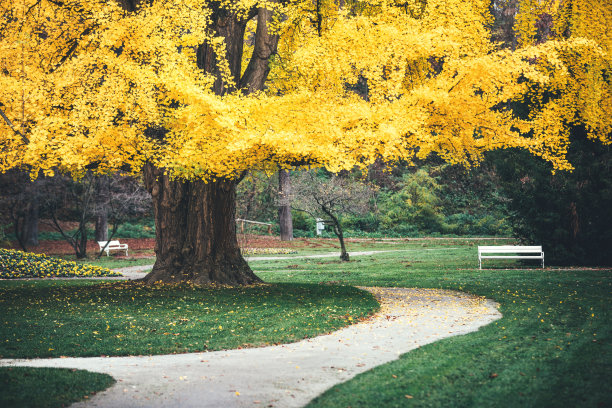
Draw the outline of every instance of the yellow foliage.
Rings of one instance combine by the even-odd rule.
[[[324,166],[333,171],[371,164],[376,158],[411,160],[435,152],[452,163],[476,164],[487,150],[521,147],[552,162],[556,169],[571,169],[565,158],[571,125],[584,125],[590,137],[610,144],[612,108],[610,37],[606,25],[611,19],[609,3],[522,0],[516,21],[521,47],[515,51],[499,50],[490,42],[488,1],[438,0],[420,1],[370,0],[362,2],[298,1],[282,5],[272,1],[223,1],[223,5],[245,16],[255,5],[276,11],[271,30],[281,37],[265,92],[248,95],[237,93],[220,96],[210,91],[215,78],[196,68],[196,47],[204,41],[214,49],[220,76],[227,83],[234,81],[227,59],[224,39],[207,30],[213,17],[210,4],[201,0],[145,2],[133,13],[124,12],[115,2],[74,0],[59,2],[28,0],[0,0],[0,108],[5,118],[0,119],[0,173],[16,166],[49,173],[57,169],[78,175],[91,168],[102,174],[128,168],[137,173],[147,161],[168,169],[169,174],[186,179],[236,177],[247,169],[269,169],[302,165]],[[243,68],[253,54],[256,20],[250,21],[245,36]],[[552,15],[551,38],[538,42],[538,25],[544,12]],[[520,105],[526,114],[510,107]]]

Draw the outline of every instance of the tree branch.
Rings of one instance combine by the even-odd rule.
[[[21,138],[25,145],[29,144],[29,139],[17,129],[14,126],[10,120],[5,114],[1,107],[0,110],[0,115],[5,121],[13,131],[16,134],[21,137]]]
[[[270,70],[269,65],[269,60],[272,55],[276,54],[279,36],[270,34],[269,25],[273,17],[274,11],[261,7],[257,9],[257,26],[255,36],[255,41],[253,53],[242,77],[239,82],[238,87],[248,94],[258,91],[263,90],[266,79]]]
[[[80,34],[78,38],[74,39],[68,50],[64,56],[60,60],[56,65],[50,72],[53,73],[62,66],[65,61],[69,59],[71,55],[75,52],[76,48],[78,47],[79,41],[82,37],[87,35],[91,33],[96,26],[91,26],[93,27],[88,27]]]

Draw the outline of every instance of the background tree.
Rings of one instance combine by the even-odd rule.
[[[54,228],[73,248],[77,258],[84,258],[87,254],[87,245],[90,234],[89,227],[96,224],[99,214],[103,211],[112,226],[111,233],[107,236],[108,240],[113,238],[120,225],[128,219],[141,217],[151,212],[151,198],[139,181],[131,177],[116,175],[111,178],[100,178],[88,172],[81,180],[77,181],[65,176],[57,175],[47,179],[42,189],[42,205],[44,215],[50,219]],[[97,195],[101,188],[101,182],[106,195],[101,199]],[[76,224],[76,228],[65,227]]]
[[[111,180],[109,176],[102,175],[97,178],[95,185],[96,186],[94,210],[93,210],[95,217],[95,229],[94,233],[95,237],[94,239],[99,242],[109,240],[108,229],[108,214],[110,203],[110,184]]]
[[[237,208],[236,213],[239,218],[265,222],[269,222],[277,217],[276,199],[278,183],[278,174],[254,171],[246,174],[246,175],[237,187]]]
[[[21,171],[14,170],[4,174],[0,175],[0,206],[2,217],[0,217],[0,223],[3,225],[12,225],[9,229],[13,232],[18,243],[22,250],[26,251],[30,248],[38,245],[38,231],[39,217],[40,187],[43,182],[42,180],[31,180],[28,174]]]
[[[353,179],[348,175],[327,174],[314,171],[304,171],[294,179],[293,187],[294,195],[292,199],[293,207],[297,210],[306,212],[315,218],[322,218],[326,224],[332,227],[334,233],[338,238],[341,250],[340,259],[344,261],[349,261],[349,255],[346,248],[341,220],[342,216],[349,215],[366,214],[370,208],[370,202],[373,192],[369,185]]]
[[[85,258],[87,254],[88,230],[87,225],[92,219],[92,212],[95,201],[95,176],[88,174],[79,183],[66,176],[55,175],[47,180],[43,192],[45,199],[44,204],[45,212],[50,219],[55,230],[60,233],[63,239],[74,249],[75,255],[78,259]],[[76,224],[76,229],[66,228],[64,221],[70,221]]]
[[[440,190],[442,188],[434,178],[430,176],[427,170],[421,168],[415,172],[405,174],[398,185],[399,190],[392,194],[386,194],[381,197],[380,210],[382,214],[382,227],[386,229],[392,229],[399,225],[407,225],[418,231],[430,232],[443,230],[444,219],[441,210]]]
[[[540,2],[521,1],[514,29],[520,33],[517,50],[499,49],[490,40],[490,1],[431,0],[398,4],[393,0],[366,2],[276,2],[231,1],[222,3],[197,0],[141,2],[6,0],[0,6],[0,144],[4,153],[0,158],[0,172],[19,167],[28,168],[33,175],[61,170],[79,178],[89,171],[104,175],[123,170],[142,174],[153,199],[156,222],[156,265],[144,281],[250,283],[258,280],[240,254],[235,233],[235,187],[248,170],[286,168],[308,165],[336,172],[370,164],[380,157],[388,161],[423,159],[434,152],[448,162],[470,166],[482,160],[485,151],[519,147],[545,159],[557,170],[572,168],[565,158],[571,123],[584,125],[590,139],[608,143],[611,126],[610,61],[605,21],[589,10],[587,1],[553,2],[560,26],[541,33],[556,40],[539,43],[533,33],[541,15]],[[527,115],[518,116],[509,105],[523,101]]]
[[[529,242],[541,243],[545,249],[547,259],[556,264],[567,265],[612,265],[612,157],[610,146],[603,146],[588,140],[579,128],[573,132],[573,140],[568,153],[568,158],[576,168],[573,172],[561,172],[553,174],[549,164],[519,151],[499,152],[492,156],[492,161],[497,167],[504,193],[510,198],[509,205],[515,235]]]
[[[291,209],[291,204],[292,190],[289,170],[279,169],[278,175],[279,179],[278,198],[278,216],[280,231],[280,235],[281,241],[293,241],[293,225]]]

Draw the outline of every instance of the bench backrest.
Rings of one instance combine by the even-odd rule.
[[[505,245],[503,246],[478,246],[478,250],[479,254],[484,252],[489,253],[542,253],[542,246],[515,246]]]
[[[120,245],[120,242],[117,240],[110,240],[112,241],[108,242],[108,246]],[[105,246],[107,243],[107,241],[98,241],[98,243],[101,248]]]

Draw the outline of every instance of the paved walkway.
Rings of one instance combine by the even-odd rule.
[[[340,258],[340,252],[329,252],[328,253],[305,255],[283,256],[245,256],[244,259],[250,262],[255,261],[284,260],[296,259],[319,258]],[[411,252],[434,251],[444,251],[461,249],[457,247],[453,248],[428,248],[408,249],[386,250],[356,251],[349,252],[349,256],[366,256],[383,253],[402,252]]]
[[[249,262],[258,261],[283,260],[328,258],[339,258],[340,254],[339,252],[329,252],[320,254],[304,255],[280,256],[245,256],[245,260]],[[117,272],[122,273],[123,277],[130,280],[137,279],[144,277],[146,272],[150,271],[153,267],[152,263],[151,265],[142,265],[113,269]],[[423,249],[382,250],[362,251],[356,251],[350,252],[350,256],[368,256],[381,253],[402,252],[431,251],[441,251],[459,249],[457,248],[425,248]],[[93,279],[117,279],[117,277],[99,277],[97,278],[90,278]]]
[[[0,360],[0,365],[15,365],[76,368],[111,374],[117,381],[114,386],[84,402],[73,406],[82,407],[300,407],[327,389],[374,367],[396,359],[405,352],[446,337],[468,333],[501,317],[494,302],[460,293],[440,290],[392,288],[366,288],[377,296],[382,306],[380,312],[372,318],[330,334],[285,345],[260,348],[174,355],[127,357],[42,359],[30,360]]]

